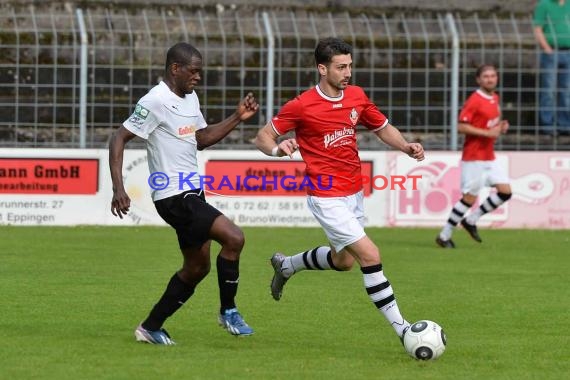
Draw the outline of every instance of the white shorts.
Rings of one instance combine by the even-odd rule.
[[[307,201],[309,208],[324,230],[330,243],[337,253],[345,247],[359,240],[365,236],[364,227],[364,222],[363,191],[348,196],[338,197],[326,197],[308,196]]]
[[[483,187],[489,187],[498,184],[508,184],[510,181],[502,166],[501,167],[496,159],[491,161],[461,161],[461,190],[463,194],[468,193],[472,195],[477,196]]]

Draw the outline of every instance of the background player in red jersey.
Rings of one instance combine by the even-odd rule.
[[[498,136],[507,132],[509,125],[508,121],[501,119],[501,112],[499,104],[499,98],[495,91],[498,81],[498,75],[495,67],[491,65],[481,65],[476,72],[476,79],[479,89],[472,93],[465,103],[459,117],[458,131],[466,135],[463,148],[461,167],[461,190],[463,194],[462,199],[455,204],[445,225],[437,237],[435,242],[440,246],[446,248],[455,248],[455,243],[451,240],[453,229],[459,222],[475,241],[482,242],[477,230],[476,223],[481,216],[496,209],[511,198],[511,190],[508,177],[495,159],[494,144]],[[492,194],[473,212],[464,219],[465,214],[475,202],[480,191],[485,186],[493,186],[497,192]]]
[[[315,59],[320,78],[318,85],[306,91],[284,105],[278,114],[257,134],[256,145],[264,154],[276,156],[290,156],[299,148],[306,166],[306,173],[314,187],[308,187],[308,206],[323,228],[331,246],[319,246],[292,256],[275,253],[271,259],[275,274],[271,283],[271,294],[276,301],[281,298],[283,287],[293,274],[303,270],[319,270],[332,269],[342,271],[350,270],[356,260],[361,268],[367,293],[377,308],[387,319],[401,339],[410,325],[400,313],[391,285],[384,275],[378,248],[366,234],[363,227],[364,219],[361,167],[356,140],[356,127],[360,124],[376,134],[382,141],[419,161],[424,159],[424,148],[418,143],[408,143],[396,128],[389,124],[387,119],[369,99],[360,87],[350,85],[352,62],[352,46],[336,38],[320,40],[315,50]],[[296,133],[296,139],[287,139],[277,144],[278,137],[292,130]]]

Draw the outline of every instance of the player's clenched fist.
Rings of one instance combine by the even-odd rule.
[[[417,161],[421,161],[425,159],[423,146],[419,143],[409,143],[407,146],[407,152],[409,156],[417,160]]]
[[[253,93],[249,92],[245,97],[238,106],[238,112],[241,121],[245,121],[251,117],[256,113],[259,108],[259,105],[256,100]]]

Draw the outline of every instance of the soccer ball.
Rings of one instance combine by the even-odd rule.
[[[435,322],[427,320],[422,320],[414,323],[410,327],[406,332],[404,336],[404,346],[409,355],[420,360],[434,360],[441,356],[445,350],[446,346],[446,336],[441,326]]]

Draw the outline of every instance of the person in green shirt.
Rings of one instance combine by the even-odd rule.
[[[562,0],[540,0],[535,7],[533,21],[535,37],[542,51],[540,58],[540,79],[539,118],[541,127],[541,133],[553,136],[557,134],[570,135],[570,1]]]

